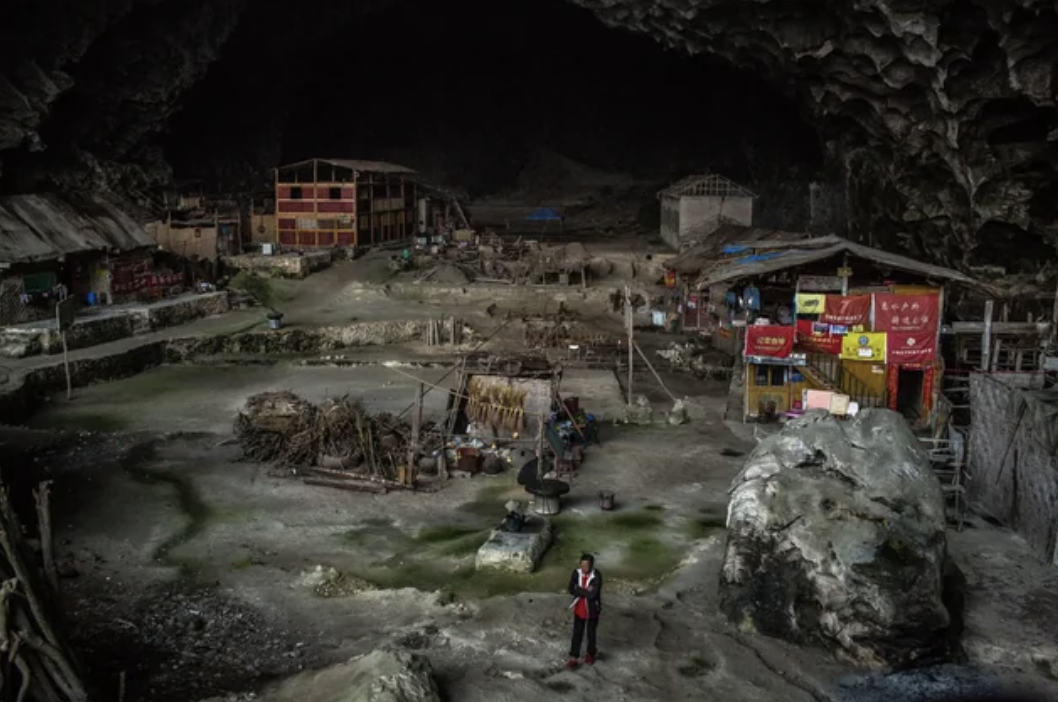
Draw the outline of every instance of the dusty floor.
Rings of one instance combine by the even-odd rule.
[[[237,448],[225,443],[231,416],[247,394],[286,384],[314,398],[340,388],[368,390],[379,408],[394,408],[409,395],[414,382],[375,368],[170,368],[86,391],[75,404],[56,403],[34,421],[38,428],[89,429],[94,433],[7,430],[5,457],[37,456],[34,470],[53,475],[64,575],[63,588],[78,646],[108,685],[126,671],[129,700],[185,700],[252,688],[273,677],[342,660],[392,639],[430,656],[450,700],[589,699],[639,700],[700,699],[703,686],[722,700],[868,699],[871,686],[861,677],[843,688],[838,683],[851,672],[825,655],[739,634],[716,616],[715,584],[722,551],[727,486],[742,461],[737,454],[752,448],[720,419],[724,397],[715,387],[697,398],[701,418],[684,427],[607,427],[602,446],[592,449],[558,520],[558,541],[534,576],[481,576],[472,570],[473,551],[501,514],[504,500],[521,496],[510,475],[453,480],[441,493],[374,496],[306,486],[256,465],[236,462]],[[1036,647],[1047,647],[1046,632],[1058,630],[1054,573],[1019,556],[1017,539],[985,525],[954,535],[951,548],[968,569],[974,601],[969,648],[976,653],[985,645],[1008,679],[1046,679],[1011,623],[1033,615]],[[595,552],[608,578],[607,614],[601,632],[604,657],[594,669],[563,671],[569,598],[559,593],[572,562],[584,550]],[[320,565],[341,570],[346,579],[318,592],[302,577]],[[581,403],[612,402],[612,386],[583,380]],[[620,510],[608,515],[597,509],[598,490],[615,490]],[[121,433],[97,433],[102,416]]]
[[[123,381],[79,389],[72,404],[58,398],[32,418],[29,429],[2,430],[3,460],[28,487],[43,474],[53,477],[65,601],[77,645],[110,693],[125,671],[129,700],[194,700],[225,692],[250,690],[279,675],[344,660],[392,639],[431,657],[449,701],[701,699],[705,691],[723,700],[881,700],[928,684],[858,676],[826,655],[740,634],[716,616],[716,584],[722,550],[727,486],[754,442],[751,427],[722,422],[727,382],[700,380],[658,366],[662,379],[675,395],[692,397],[693,421],[684,427],[605,427],[602,447],[592,447],[557,520],[557,541],[534,576],[482,576],[472,570],[473,552],[500,517],[505,500],[522,496],[510,475],[453,480],[440,493],[374,496],[303,485],[260,466],[236,461],[238,449],[227,441],[235,413],[249,394],[287,387],[313,400],[351,392],[376,410],[399,411],[409,404],[418,380],[438,382],[453,358],[411,345],[349,351],[347,368],[271,359],[266,365],[214,365],[160,368]],[[1053,632],[1058,630],[1058,574],[1034,561],[1018,538],[984,523],[951,537],[951,550],[966,572],[970,591],[967,648],[975,662],[995,664],[1007,682],[1055,685]],[[296,325],[346,324],[353,320],[460,314],[485,331],[496,327],[504,312],[538,312],[557,305],[548,295],[511,298],[417,294],[372,286],[377,267],[358,260],[289,285],[288,321]],[[599,666],[570,673],[562,668],[567,640],[568,597],[559,592],[579,553],[595,552],[609,584]],[[562,392],[580,396],[582,406],[605,417],[620,415],[624,389],[610,370],[569,368]],[[256,326],[260,311],[250,310],[199,322],[168,333],[226,333]],[[596,298],[570,304],[600,331],[619,331],[620,321]],[[962,681],[977,685],[984,673],[963,668],[929,673],[936,689],[949,692]],[[642,368],[632,382],[661,412],[671,405],[667,392]],[[305,577],[319,566],[336,568],[345,577],[319,590]],[[596,495],[602,488],[616,492],[620,509],[610,515],[599,511]],[[520,348],[516,332],[496,338],[490,348]],[[666,344],[672,337],[644,333],[640,342],[648,349]],[[427,396],[427,416],[443,408],[443,392]]]

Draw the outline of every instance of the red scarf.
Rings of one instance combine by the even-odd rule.
[[[579,597],[575,603],[574,612],[575,616],[582,619],[589,619],[589,610],[586,597]],[[586,589],[587,585],[594,579],[594,571],[590,574],[586,575],[578,569],[578,586]]]

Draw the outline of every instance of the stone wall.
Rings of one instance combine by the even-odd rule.
[[[160,341],[123,352],[99,357],[76,360],[70,362],[71,383],[74,388],[129,377],[162,364],[164,357],[165,342]],[[31,371],[6,390],[0,391],[0,424],[10,425],[23,424],[46,397],[63,392],[67,386],[63,364],[58,362],[52,365]]]
[[[146,316],[146,328],[152,331],[180,325],[198,319],[222,314],[230,310],[229,296],[227,292],[214,292],[178,298],[166,303],[158,304],[132,311],[133,316]],[[138,326],[137,331],[143,330],[143,326]]]
[[[83,349],[182,324],[201,318],[221,314],[230,309],[228,294],[224,291],[183,297],[158,303],[114,311],[104,309],[96,316],[80,316],[67,333],[67,345],[70,350]],[[42,354],[49,355],[62,353],[62,338],[51,319],[37,324],[6,328],[0,331],[0,356],[18,358]]]
[[[969,442],[968,468],[970,475],[968,486],[970,500],[991,515],[1019,533],[1042,559],[1058,563],[1058,442],[1058,391],[1045,392],[1024,387],[1033,376],[1000,375],[976,373],[972,375],[970,387],[973,422]]]
[[[313,273],[331,266],[335,256],[335,251],[330,249],[299,254],[292,253],[267,256],[256,254],[246,254],[237,256],[225,257],[222,262],[227,266],[240,270],[248,270],[263,276],[281,278],[302,279]]]
[[[171,363],[187,362],[197,357],[242,354],[266,355],[271,354],[321,353],[357,347],[395,344],[424,341],[429,320],[389,320],[385,321],[362,322],[340,327],[293,328],[276,331],[256,331],[230,335],[173,339],[167,343],[166,360]],[[473,330],[463,326],[461,334],[465,339]]]

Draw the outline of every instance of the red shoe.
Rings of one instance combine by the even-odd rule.
[[[590,654],[586,656],[584,661],[586,665],[593,665],[595,662],[595,658],[594,656]]]
[[[574,658],[571,658],[567,661],[566,668],[572,670],[577,668],[579,664],[578,659]]]

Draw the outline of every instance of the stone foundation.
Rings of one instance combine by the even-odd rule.
[[[246,270],[267,277],[297,279],[302,279],[313,273],[331,266],[336,254],[335,250],[328,249],[303,253],[288,253],[269,256],[258,254],[247,254],[222,258],[222,262],[227,266],[239,270]]]
[[[129,377],[162,364],[164,360],[165,341],[142,345],[122,353],[110,354],[102,357],[81,359],[70,362],[71,383],[74,388]],[[23,424],[43,400],[49,396],[65,391],[66,383],[64,368],[60,361],[55,364],[31,371],[15,382],[15,386],[0,393],[0,424],[9,425]]]
[[[292,328],[275,331],[257,331],[221,336],[174,339],[169,342],[166,360],[171,363],[185,362],[197,357],[239,354],[281,354],[322,353],[357,347],[396,344],[418,341],[425,341],[429,320],[388,320],[384,321],[362,322],[340,327]],[[465,325],[460,335],[465,341],[474,331]]]
[[[492,570],[505,572],[528,573],[534,572],[553,539],[553,530],[550,520],[531,516],[526,519],[522,532],[506,532],[501,529],[493,530],[489,538],[478,550],[475,564],[477,570]]]
[[[70,350],[83,349],[182,324],[201,318],[220,314],[230,310],[228,296],[225,291],[205,294],[184,296],[147,305],[115,308],[96,308],[84,311],[67,333],[67,345]],[[21,358],[40,354],[49,355],[62,353],[62,337],[53,319],[13,326],[0,330],[0,357]]]

